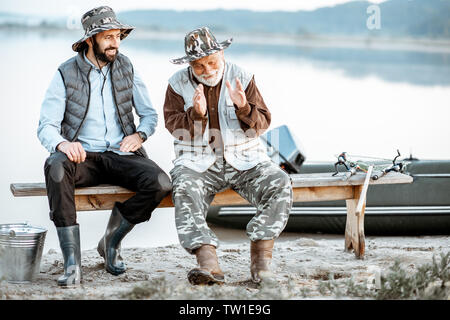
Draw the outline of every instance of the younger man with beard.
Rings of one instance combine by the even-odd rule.
[[[190,66],[175,73],[169,80],[164,107],[165,125],[174,137],[175,157],[175,167],[171,170],[176,227],[181,245],[191,254],[195,254],[199,267],[188,272],[188,280],[193,284],[224,283],[224,275],[219,266],[216,251],[220,241],[208,226],[205,219],[210,204],[216,193],[228,188],[232,188],[256,207],[257,212],[247,225],[247,235],[250,240],[251,261],[250,265],[251,279],[258,284],[263,276],[271,276],[270,267],[274,242],[286,225],[292,204],[292,188],[289,176],[268,157],[258,138],[270,125],[271,116],[257,87],[253,75],[233,63],[225,62],[223,50],[230,46],[232,38],[219,44],[206,26],[186,34],[185,47],[186,56],[172,61],[177,64],[189,63]]]
[[[58,280],[59,286],[70,286],[79,284],[81,280],[81,261],[79,227],[76,221],[76,210],[74,200],[74,189],[106,183],[123,186],[137,193],[123,203],[116,202],[111,214],[105,234],[98,244],[97,250],[105,260],[105,270],[114,275],[124,273],[126,268],[120,256],[120,245],[123,238],[136,224],[149,220],[152,212],[171,190],[170,178],[157,164],[148,158],[142,144],[156,130],[157,116],[148,96],[147,89],[128,58],[119,52],[120,43],[134,28],[118,22],[111,8],[103,6],[90,10],[81,19],[85,32],[84,37],[71,46],[78,55],[61,64],[48,89],[42,106],[37,137],[51,154],[45,162],[45,177],[50,210],[50,217],[56,227],[64,260],[64,274]],[[140,124],[136,130],[133,118],[133,107],[140,118]]]

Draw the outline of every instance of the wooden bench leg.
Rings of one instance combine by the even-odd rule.
[[[364,203],[360,213],[358,217],[358,226],[359,246],[359,254],[356,256],[361,259],[364,259],[365,249],[365,241],[364,222],[364,217],[366,204],[365,200]]]
[[[366,197],[373,168],[373,166],[369,166],[363,186],[355,186],[353,190],[354,192],[354,198],[346,201],[347,211],[347,215],[345,235],[345,250],[349,250],[353,248],[357,258],[363,259],[365,251],[364,217],[366,202]]]
[[[364,196],[363,202],[360,213],[358,215],[357,211],[357,207],[360,199],[362,188],[361,186],[357,186],[354,191],[355,193],[355,199],[346,200],[347,215],[345,233],[345,250],[349,251],[353,249],[356,257],[362,259],[364,258],[365,248],[364,220],[365,206],[365,194]]]

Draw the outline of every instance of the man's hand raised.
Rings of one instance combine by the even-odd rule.
[[[195,92],[193,98],[193,106],[196,112],[202,116],[206,115],[207,109],[207,105],[206,98],[204,95],[204,91],[203,86],[204,85],[200,84],[196,87]]]
[[[77,163],[80,163],[85,161],[86,157],[86,153],[84,149],[81,144],[82,143],[76,142],[71,142],[65,141],[58,144],[57,149],[65,154],[66,154],[70,161]]]
[[[226,81],[226,85],[228,89],[229,94],[232,101],[238,108],[242,108],[246,106],[247,102],[245,92],[241,83],[239,79],[237,77],[235,78],[236,82],[236,88],[233,88],[228,80]]]

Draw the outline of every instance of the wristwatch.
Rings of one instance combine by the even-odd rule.
[[[141,131],[137,131],[138,134],[143,141],[144,143],[147,139],[147,135],[143,132]]]

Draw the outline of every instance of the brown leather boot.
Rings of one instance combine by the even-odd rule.
[[[274,239],[270,240],[265,240],[251,241],[250,251],[251,253],[251,266],[250,268],[252,280],[255,283],[260,283],[263,278],[273,278],[274,276],[270,270],[270,266],[272,258],[272,251],[274,244]]]
[[[200,248],[196,249],[194,253],[195,253],[199,267],[191,270],[188,274],[188,279],[191,284],[196,285],[209,284],[207,285],[216,284],[224,284],[224,275],[219,266],[215,246],[211,245],[202,245]]]

